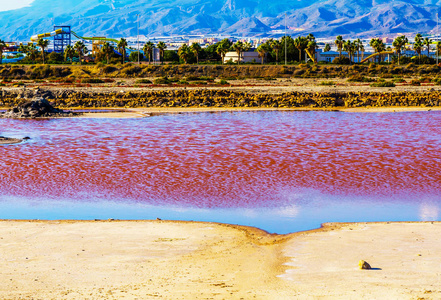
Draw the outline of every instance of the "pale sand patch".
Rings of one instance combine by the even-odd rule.
[[[441,260],[440,223],[405,223],[333,224],[318,230],[282,236],[270,235],[252,228],[209,223],[154,221],[0,221],[0,255],[2,262],[0,285],[0,298],[19,299],[148,299],[159,297],[165,299],[339,299],[430,299],[441,299],[439,283],[441,279]],[[382,270],[358,270],[359,259],[367,260],[374,267]]]
[[[323,298],[338,299],[416,299],[420,297],[426,299],[441,299],[441,243],[440,239],[441,223],[362,223],[325,226],[322,230],[300,234],[286,243],[284,251],[285,255],[292,258],[286,263],[289,268],[281,277],[291,281],[298,293],[298,299],[319,299]],[[366,260],[375,270],[358,270],[358,260]]]

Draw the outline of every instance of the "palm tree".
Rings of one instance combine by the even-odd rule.
[[[437,57],[438,57],[441,50],[441,41],[438,41],[436,44],[436,48],[437,54],[436,52]]]
[[[408,40],[406,36],[402,35],[403,36],[398,36],[393,42],[393,46],[398,55],[398,65],[400,65],[400,62],[401,52],[404,48],[405,46],[408,42]]]
[[[427,57],[429,57],[430,53],[430,46],[432,42],[432,40],[426,37],[425,39],[424,37],[423,44],[423,45],[427,47]]]
[[[331,50],[331,46],[328,44],[326,44],[323,50],[323,52],[329,52]]]
[[[193,44],[189,47],[190,49],[196,57],[197,60],[197,64],[199,64],[199,53],[200,53],[202,49],[200,45],[197,43],[191,43]]]
[[[341,60],[341,54],[343,47],[344,42],[345,42],[340,34],[339,36],[337,36],[335,41],[334,42],[337,47],[337,48],[339,52],[339,57]]]
[[[2,62],[3,51],[6,47],[6,45],[4,41],[0,39],[0,65]]]
[[[279,52],[282,46],[282,43],[278,40],[271,40],[270,44],[269,44],[275,53],[276,55],[276,64],[278,64],[278,60]]]
[[[365,49],[363,44],[360,44],[359,47],[361,54],[362,52],[362,56],[361,60],[365,59],[364,58],[364,53]]]
[[[385,44],[378,38],[372,38],[370,42],[370,46],[376,51],[374,52],[380,53],[385,50]],[[378,61],[379,63],[381,59],[381,55],[379,55]]]
[[[358,38],[355,42],[355,48],[357,52],[357,60],[359,64],[360,62],[360,52],[362,45],[363,47],[363,42]]]
[[[109,56],[113,54],[114,53],[114,49],[112,45],[108,42],[105,42],[102,47],[101,49],[102,53],[106,56],[107,62],[108,65],[109,63]]]
[[[118,41],[117,45],[118,49],[122,52],[122,63],[124,63],[126,58],[126,48],[128,45],[126,39],[122,38]]]
[[[244,50],[244,43],[240,41],[237,41],[236,43],[232,45],[232,47],[236,52],[238,55],[238,59],[237,63],[240,64],[241,54]]]
[[[299,62],[301,62],[301,57],[302,51],[306,49],[308,46],[309,40],[305,37],[298,36],[294,41],[294,45],[299,51]]]
[[[77,41],[74,45],[74,47],[73,47],[76,51],[78,53],[80,65],[82,63],[82,59],[81,58],[83,54],[87,54],[88,51],[86,46],[85,45],[82,41]]]
[[[165,48],[166,50],[167,46],[163,41],[162,41],[158,42],[158,43],[156,47],[159,49],[160,53],[160,58],[161,64],[163,63]]]
[[[179,57],[183,60],[184,60],[184,63],[187,64],[188,60],[190,57],[192,53],[191,49],[186,45],[188,44],[184,44],[179,48],[178,53]]]
[[[149,61],[149,65],[152,60],[153,52],[153,50],[155,47],[154,43],[150,41],[147,41],[143,47],[143,50],[147,57],[148,54]]]
[[[222,61],[222,63],[224,63],[224,59],[227,52],[230,50],[231,46],[231,42],[227,39],[223,39],[222,41],[218,43],[216,50],[217,53],[221,55]]]
[[[37,49],[34,43],[30,42],[29,42],[26,47],[27,51],[28,54],[31,61],[34,61],[36,57]]]
[[[416,41],[413,45],[413,47],[414,51],[418,54],[419,58],[419,62],[420,64],[421,57],[421,53],[423,48],[423,44],[422,41]]]
[[[347,52],[348,54],[349,59],[352,65],[352,50],[353,46],[351,41],[349,40],[347,41],[345,41],[343,45],[343,50]]]
[[[66,62],[68,57],[69,59],[70,57],[71,62],[73,62],[73,57],[75,53],[75,52],[74,48],[70,45],[67,45],[64,51],[64,55]]]
[[[45,53],[44,49],[48,47],[49,43],[49,41],[42,38],[40,38],[37,43],[37,47],[38,45],[42,50],[43,65],[44,63],[45,65]]]
[[[264,43],[260,45],[259,45],[256,50],[259,54],[259,56],[261,59],[261,64],[264,64],[264,60],[265,56],[271,49],[269,45],[265,43]]]
[[[316,59],[315,56],[316,50],[318,47],[317,43],[316,43],[315,39],[308,41],[307,47],[308,51],[312,54],[314,62],[316,63]]]

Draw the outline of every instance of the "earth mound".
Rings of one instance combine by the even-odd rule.
[[[0,114],[0,118],[10,118],[23,119],[32,118],[49,118],[70,117],[79,115],[81,113],[68,112],[64,112],[63,110],[55,108],[44,98],[36,98],[31,100],[17,106],[6,112]]]

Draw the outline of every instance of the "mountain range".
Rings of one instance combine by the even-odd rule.
[[[280,0],[276,1],[248,0],[115,0],[35,0],[30,6],[15,10],[0,12],[0,39],[11,41],[17,40],[26,41],[32,35],[51,31],[54,25],[70,25],[74,31],[84,36],[128,37],[137,35],[137,15],[139,15],[139,31],[141,35],[149,36],[194,35],[218,34],[228,36],[282,36],[287,22],[288,34],[293,36],[311,33],[319,37],[334,37],[340,34],[346,38],[353,37],[365,37],[395,35],[399,33],[434,33],[437,27],[436,14],[441,12],[439,8],[441,1],[429,0],[388,1],[384,0]]]

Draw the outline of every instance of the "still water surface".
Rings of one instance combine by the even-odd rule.
[[[149,219],[153,218],[214,221],[256,226],[271,232],[283,233],[314,228],[327,221],[373,221],[438,220],[441,200],[441,112],[428,112],[363,114],[335,112],[227,112],[167,115],[138,119],[80,119],[16,120],[0,119],[0,135],[12,137],[31,136],[31,140],[23,144],[0,146],[0,218],[79,219],[109,218],[122,219]]]

